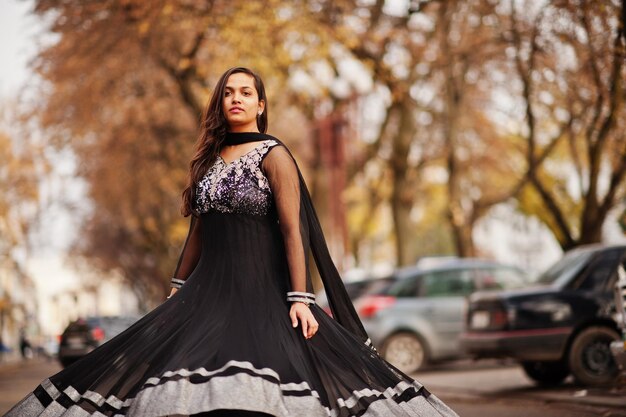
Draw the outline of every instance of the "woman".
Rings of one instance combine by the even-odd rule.
[[[182,214],[191,216],[190,229],[172,281],[169,299],[122,333],[68,368],[44,381],[7,416],[85,416],[89,415],[108,416],[226,415],[239,416],[444,416],[457,415],[418,383],[382,360],[373,349],[349,299],[328,251],[304,181],[291,154],[279,140],[267,134],[267,100],[261,78],[246,68],[231,68],[220,78],[204,116],[197,151],[190,165],[189,183],[183,193]],[[315,305],[307,262],[309,250],[313,254],[327,293],[334,320]]]

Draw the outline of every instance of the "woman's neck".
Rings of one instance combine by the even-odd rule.
[[[227,146],[231,146],[251,142],[256,142],[266,140],[271,137],[268,135],[261,133],[257,131],[255,132],[235,132],[231,131],[227,132],[223,144]]]
[[[229,132],[236,133],[260,133],[257,126],[243,125],[245,126],[230,126],[229,128]]]

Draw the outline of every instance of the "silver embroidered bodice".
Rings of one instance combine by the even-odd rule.
[[[232,161],[227,163],[219,156],[196,187],[196,208],[201,213],[205,213],[211,210],[227,213],[266,215],[272,206],[273,200],[269,182],[261,168],[263,158],[270,148],[278,144],[276,140],[266,140],[249,152]]]

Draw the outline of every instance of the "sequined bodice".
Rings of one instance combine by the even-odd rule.
[[[266,215],[271,207],[273,202],[271,191],[268,180],[261,168],[263,158],[270,148],[278,144],[276,140],[266,140],[254,149],[231,162],[227,163],[219,156],[198,184],[196,190],[196,207],[200,213],[205,213],[211,210],[215,210],[226,213],[232,213],[262,215]]]

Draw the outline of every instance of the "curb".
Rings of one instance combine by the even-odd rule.
[[[528,394],[528,398],[534,398],[546,401],[555,402],[565,402],[582,404],[594,406],[600,406],[605,407],[618,408],[622,410],[626,410],[626,398],[618,398],[610,395],[606,396],[594,395],[576,395],[579,391],[578,391],[573,394],[565,395],[560,395],[556,393],[546,393]]]

